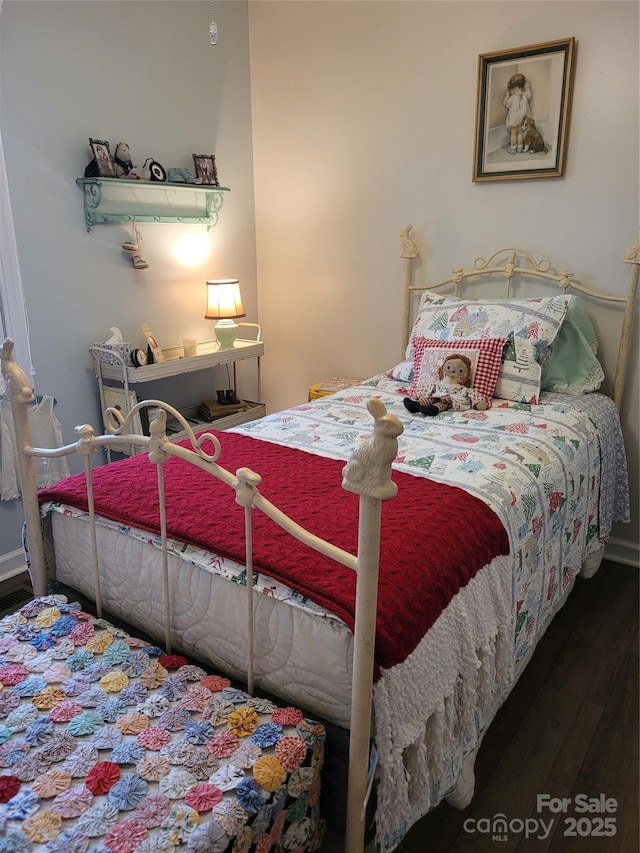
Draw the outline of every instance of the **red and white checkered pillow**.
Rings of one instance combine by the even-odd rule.
[[[472,387],[483,396],[490,406],[501,365],[503,351],[507,338],[466,339],[457,341],[447,341],[418,337],[413,340],[414,349],[413,382],[407,393],[413,399],[429,394],[438,380],[438,370],[447,356],[454,354],[463,354],[470,360],[472,367]]]

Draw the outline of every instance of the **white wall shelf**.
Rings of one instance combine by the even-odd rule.
[[[147,181],[99,177],[95,178],[79,178],[75,181],[82,190],[86,230],[90,231],[95,224],[109,222],[162,222],[196,224],[206,224],[210,230],[217,222],[225,192],[229,192],[229,188],[207,185]]]

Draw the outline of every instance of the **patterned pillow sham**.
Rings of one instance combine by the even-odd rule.
[[[528,299],[486,300],[472,300],[449,296],[443,296],[427,290],[423,293],[405,358],[411,358],[412,339],[417,336],[442,339],[476,338],[503,336],[513,332],[515,336],[531,342],[542,357],[545,350],[555,339],[566,315],[569,298],[561,294],[550,297]]]
[[[467,339],[483,339],[489,337],[510,338],[511,345],[507,345],[494,396],[518,402],[537,403],[541,389],[542,367],[551,354],[551,347],[563,323],[567,309],[567,300],[563,293],[550,297],[525,300],[500,300],[483,302],[442,295],[427,290],[423,293],[406,354],[406,360],[412,359],[415,338],[425,337],[452,342]],[[394,379],[401,372],[395,367],[390,373]]]
[[[413,356],[409,359],[406,359],[396,365],[384,374],[385,376],[390,379],[403,382],[411,382],[413,378]]]
[[[540,389],[577,395],[598,390],[604,379],[604,373],[597,357],[598,345],[594,329],[586,309],[584,301],[578,294],[565,294],[566,314],[555,340],[551,346],[539,360],[542,368]],[[488,299],[480,302],[501,303],[506,300]]]
[[[472,388],[482,396],[490,407],[499,373],[504,346],[507,342],[507,338],[489,338],[480,340],[446,341],[417,337],[414,342],[413,379],[410,389],[400,389],[412,398],[430,394],[439,378],[439,369],[448,355],[462,353],[470,360],[472,368]]]
[[[530,341],[519,339],[513,332],[509,337],[503,353],[503,360],[500,367],[499,374],[494,393],[497,398],[505,400],[534,404],[538,403],[541,390],[542,372],[542,366],[536,359],[536,348]]]

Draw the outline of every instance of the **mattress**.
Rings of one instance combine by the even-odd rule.
[[[455,485],[484,500],[497,514],[509,535],[510,555],[489,564],[458,594],[407,661],[385,673],[373,692],[382,784],[378,789],[383,816],[379,837],[387,837],[390,848],[411,821],[440,800],[457,777],[464,754],[475,746],[558,608],[563,605],[584,560],[602,549],[612,523],[628,516],[624,452],[618,416],[610,399],[594,393],[585,398],[546,394],[538,405],[495,401],[491,411],[450,412],[431,420],[409,415],[402,405],[401,384],[380,375],[352,388],[236,428],[236,432],[338,459],[346,459],[357,442],[372,432],[366,401],[374,394],[404,423],[395,469]],[[352,637],[343,622],[308,599],[264,577],[258,577],[256,686],[301,706],[322,719],[349,726]],[[179,543],[172,543],[169,564],[176,644],[190,654],[210,658],[214,665],[235,675],[243,672],[246,653],[242,632],[245,610],[244,568]],[[163,636],[159,542],[152,535],[109,522],[99,527],[103,606],[154,636]],[[49,505],[56,553],[56,577],[90,597],[93,593],[88,526],[77,510]],[[406,777],[408,754],[416,760],[408,772],[425,783],[419,798],[400,791],[396,781]],[[429,728],[440,732],[441,745],[426,762],[422,752]],[[461,700],[469,690],[480,699],[474,709]],[[452,723],[451,707],[467,709]]]

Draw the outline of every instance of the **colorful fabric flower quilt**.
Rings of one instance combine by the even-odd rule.
[[[61,595],[38,598],[0,621],[0,853],[170,853],[178,849],[194,853],[263,853],[275,849],[314,851],[320,847],[325,823],[320,817],[320,774],[324,757],[324,728],[292,707],[282,707],[234,688],[229,680],[163,651],[87,613]]]

